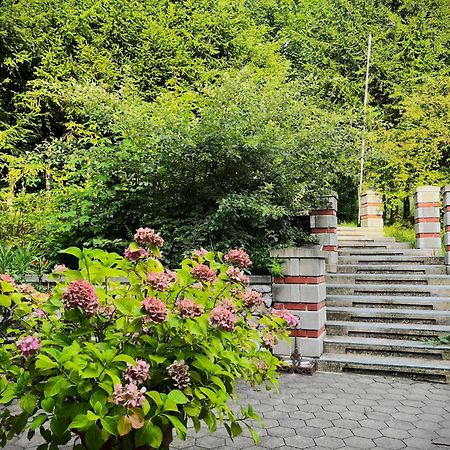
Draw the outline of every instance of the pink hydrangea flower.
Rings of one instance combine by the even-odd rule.
[[[299,323],[299,321],[298,317],[294,315],[289,313],[288,310],[284,309],[272,309],[272,315],[275,317],[281,318],[285,320],[286,321],[288,326],[292,328],[296,327]]]
[[[130,382],[123,387],[122,384],[116,384],[114,391],[114,403],[117,405],[122,405],[128,408],[132,408],[143,405],[145,398],[146,387],[139,389],[135,383]]]
[[[154,229],[148,228],[138,228],[134,236],[135,241],[140,244],[144,244],[149,246],[159,248],[163,246],[164,242],[163,238],[160,235],[160,233],[156,233]]]
[[[35,294],[37,292],[35,288],[32,285],[28,284],[22,284],[17,287],[17,288],[19,292],[24,294],[31,295]]]
[[[207,282],[213,282],[216,280],[217,276],[214,270],[209,267],[209,266],[202,264],[197,264],[192,270],[191,268],[191,273],[192,275],[195,279]]]
[[[236,311],[236,306],[234,302],[231,299],[225,298],[218,304],[233,313],[237,312]]]
[[[275,345],[275,337],[273,333],[269,332],[263,335],[263,342],[266,347],[272,350]]]
[[[196,249],[191,252],[192,256],[198,258],[204,258],[208,251],[202,247],[200,249]]]
[[[179,310],[182,317],[184,319],[188,317],[193,318],[200,316],[204,313],[204,309],[203,305],[195,303],[193,300],[188,299],[184,299],[180,301],[179,301],[177,305],[178,309]]]
[[[36,308],[33,312],[34,315],[39,318],[45,318],[46,316],[45,312],[42,309],[38,308],[37,310]]]
[[[41,345],[39,339],[33,336],[26,336],[18,341],[16,344],[17,348],[22,352],[23,356],[28,357],[32,355],[38,351],[40,349]]]
[[[143,360],[137,360],[135,365],[127,364],[127,370],[124,375],[124,379],[129,382],[133,382],[137,384],[137,385],[141,384],[146,381],[150,378],[149,372],[150,366],[148,363]]]
[[[98,312],[100,307],[99,300],[92,285],[87,280],[75,280],[68,285],[63,295],[63,299],[64,306],[68,309],[74,309],[78,307],[83,311],[86,316],[90,317]]]
[[[192,288],[196,290],[200,290],[204,287],[203,286],[201,282],[196,282],[191,285]]]
[[[4,281],[13,285],[14,286],[16,286],[16,283],[14,279],[11,275],[7,274],[0,274],[0,281]]]
[[[209,322],[212,326],[218,327],[224,330],[229,331],[235,331],[235,327],[237,320],[235,314],[224,306],[223,304],[219,304],[214,308],[211,311]]]
[[[145,319],[146,322],[160,323],[166,320],[168,313],[167,308],[165,303],[159,299],[155,297],[147,297],[142,303],[143,308],[147,315]]]
[[[69,269],[63,264],[56,264],[53,269],[52,272],[56,274],[61,274],[67,271]]]
[[[147,281],[149,282],[153,289],[157,290],[162,292],[167,290],[171,284],[177,281],[177,274],[171,271],[165,272],[151,272],[147,274]]]
[[[258,292],[253,290],[248,290],[250,291],[245,292],[243,298],[245,306],[249,308],[256,306],[261,306],[264,302],[264,300],[262,294]]]
[[[130,245],[128,246],[125,251],[123,256],[133,262],[137,262],[139,259],[144,258],[148,256],[148,252],[144,248],[140,247],[136,250],[132,250]]]
[[[239,283],[243,285],[248,285],[249,283],[249,277],[244,274],[240,269],[236,267],[231,266],[227,269],[226,273],[230,280]]]
[[[249,256],[244,250],[236,249],[231,249],[224,257],[225,261],[232,265],[237,266],[242,268],[246,268],[252,265],[252,262]]]

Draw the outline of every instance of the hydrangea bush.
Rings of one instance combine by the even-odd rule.
[[[27,431],[30,439],[38,429],[46,441],[38,450],[52,450],[76,437],[76,448],[100,449],[167,448],[174,429],[180,438],[185,438],[189,421],[198,431],[203,423],[213,432],[219,422],[223,422],[231,437],[239,435],[245,424],[256,441],[257,436],[248,419],[259,420],[251,406],[241,406],[240,413],[234,413],[227,403],[235,396],[236,380],[241,379],[254,385],[264,383],[269,387],[275,385],[280,362],[270,351],[278,339],[287,337],[286,325],[296,326],[296,318],[285,312],[267,310],[260,294],[247,288],[248,278],[243,271],[252,263],[243,250],[233,250],[224,255],[202,249],[192,252],[192,257],[183,261],[181,268],[173,272],[165,269],[159,261],[163,239],[152,229],[140,228],[124,256],[99,250],[69,248],[65,252],[79,259],[78,271],[58,265],[52,276],[57,285],[49,295],[39,293],[30,286],[17,285],[11,277],[0,275],[0,307],[4,310],[0,339],[0,405],[0,443],[2,447],[12,436]],[[7,407],[18,402],[21,412],[13,412]]]

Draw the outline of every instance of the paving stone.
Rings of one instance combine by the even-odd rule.
[[[390,438],[386,437],[382,437],[374,440],[377,446],[383,447],[383,448],[395,450],[400,449],[401,449],[407,446],[405,444],[402,440],[398,439]]]
[[[409,437],[411,437],[410,431],[403,430],[394,428],[386,428],[380,431],[383,436],[391,438],[400,439],[405,439]]]
[[[329,436],[335,437],[343,439],[349,437],[353,435],[352,431],[349,430],[344,428],[335,427],[331,427],[324,430],[324,433]]]
[[[259,446],[261,447],[268,448],[270,449],[283,447],[285,442],[282,438],[274,436],[264,436],[260,438]]]
[[[332,421],[334,426],[338,427],[345,428],[352,430],[355,428],[360,427],[360,425],[358,421],[346,419],[338,419],[333,421]]]
[[[314,439],[316,445],[325,447],[331,449],[336,449],[341,448],[345,446],[345,444],[343,440],[339,438],[328,436],[323,436]]]
[[[280,427],[275,427],[268,430],[268,435],[271,436],[281,437],[282,438],[296,435],[296,431],[292,428],[282,427],[284,426],[278,426]]]
[[[307,448],[314,447],[315,443],[313,439],[306,437],[300,436],[296,435],[298,436],[289,437],[285,439],[286,445],[292,446],[293,447],[302,449]]]
[[[356,428],[352,430],[355,436],[363,437],[371,439],[382,436],[382,435],[379,430],[378,430],[371,428],[363,427],[359,427],[361,428]]]
[[[353,436],[348,438],[344,439],[346,446],[352,446],[359,449],[369,449],[373,447],[374,446],[374,442],[370,439],[357,436]]]
[[[314,438],[322,436],[325,434],[322,428],[319,428],[311,426],[307,426],[299,430],[296,430],[297,434],[297,435],[305,437]]]

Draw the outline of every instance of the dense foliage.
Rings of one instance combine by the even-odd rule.
[[[171,245],[165,253],[166,262],[177,263],[189,249],[202,245],[221,250],[234,245],[251,249],[258,266],[267,266],[267,248],[305,242],[305,235],[295,226],[298,216],[312,204],[319,190],[332,188],[340,192],[342,217],[354,221],[366,50],[368,33],[374,34],[369,92],[369,122],[366,182],[384,193],[392,204],[404,202],[418,183],[441,183],[450,177],[448,152],[450,7],[446,0],[357,1],[295,0],[185,0],[79,1],[5,0],[0,7],[0,165],[0,239],[14,245],[32,242],[40,251],[55,258],[58,250],[73,242],[121,251],[134,228],[148,222],[164,231]]]
[[[57,285],[50,294],[41,294],[29,285],[17,285],[11,277],[0,275],[0,305],[2,312],[0,323],[0,404],[7,407],[0,410],[0,446],[17,434],[29,429],[29,439],[39,429],[46,442],[39,449],[55,449],[76,437],[77,448],[100,449],[167,449],[173,428],[182,440],[186,437],[188,420],[199,430],[203,423],[213,432],[219,421],[224,423],[231,437],[239,435],[245,423],[257,443],[257,435],[246,419],[259,420],[251,406],[242,406],[240,412],[234,412],[228,401],[236,397],[235,389],[238,378],[256,385],[264,383],[269,389],[277,380],[277,369],[282,363],[270,352],[278,339],[287,338],[286,326],[297,327],[298,319],[284,310],[270,311],[264,304],[262,295],[246,288],[249,279],[243,272],[252,262],[245,252],[233,249],[224,255],[197,249],[175,272],[165,270],[159,259],[163,239],[151,229],[141,228],[135,233],[135,241],[127,248],[126,257],[96,249],[69,248],[65,252],[76,257],[79,264],[77,271],[57,266],[52,276]],[[8,408],[15,400],[19,400],[20,412]]]

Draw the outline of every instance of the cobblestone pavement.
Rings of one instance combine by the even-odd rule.
[[[258,428],[261,438],[260,443],[256,447],[247,433],[236,438],[233,443],[222,428],[212,435],[203,429],[197,434],[190,434],[186,441],[175,440],[172,448],[177,450],[226,449],[281,449],[288,450],[309,448],[322,449],[334,449],[343,448],[347,450],[377,449],[448,450],[450,445],[450,385],[438,384],[375,376],[329,373],[317,373],[313,376],[285,375],[281,378],[280,393],[273,391],[252,391],[244,387],[240,388],[241,403],[251,403],[262,417],[266,427]],[[5,448],[11,450],[36,448],[40,441],[36,438],[30,442],[21,436]]]

